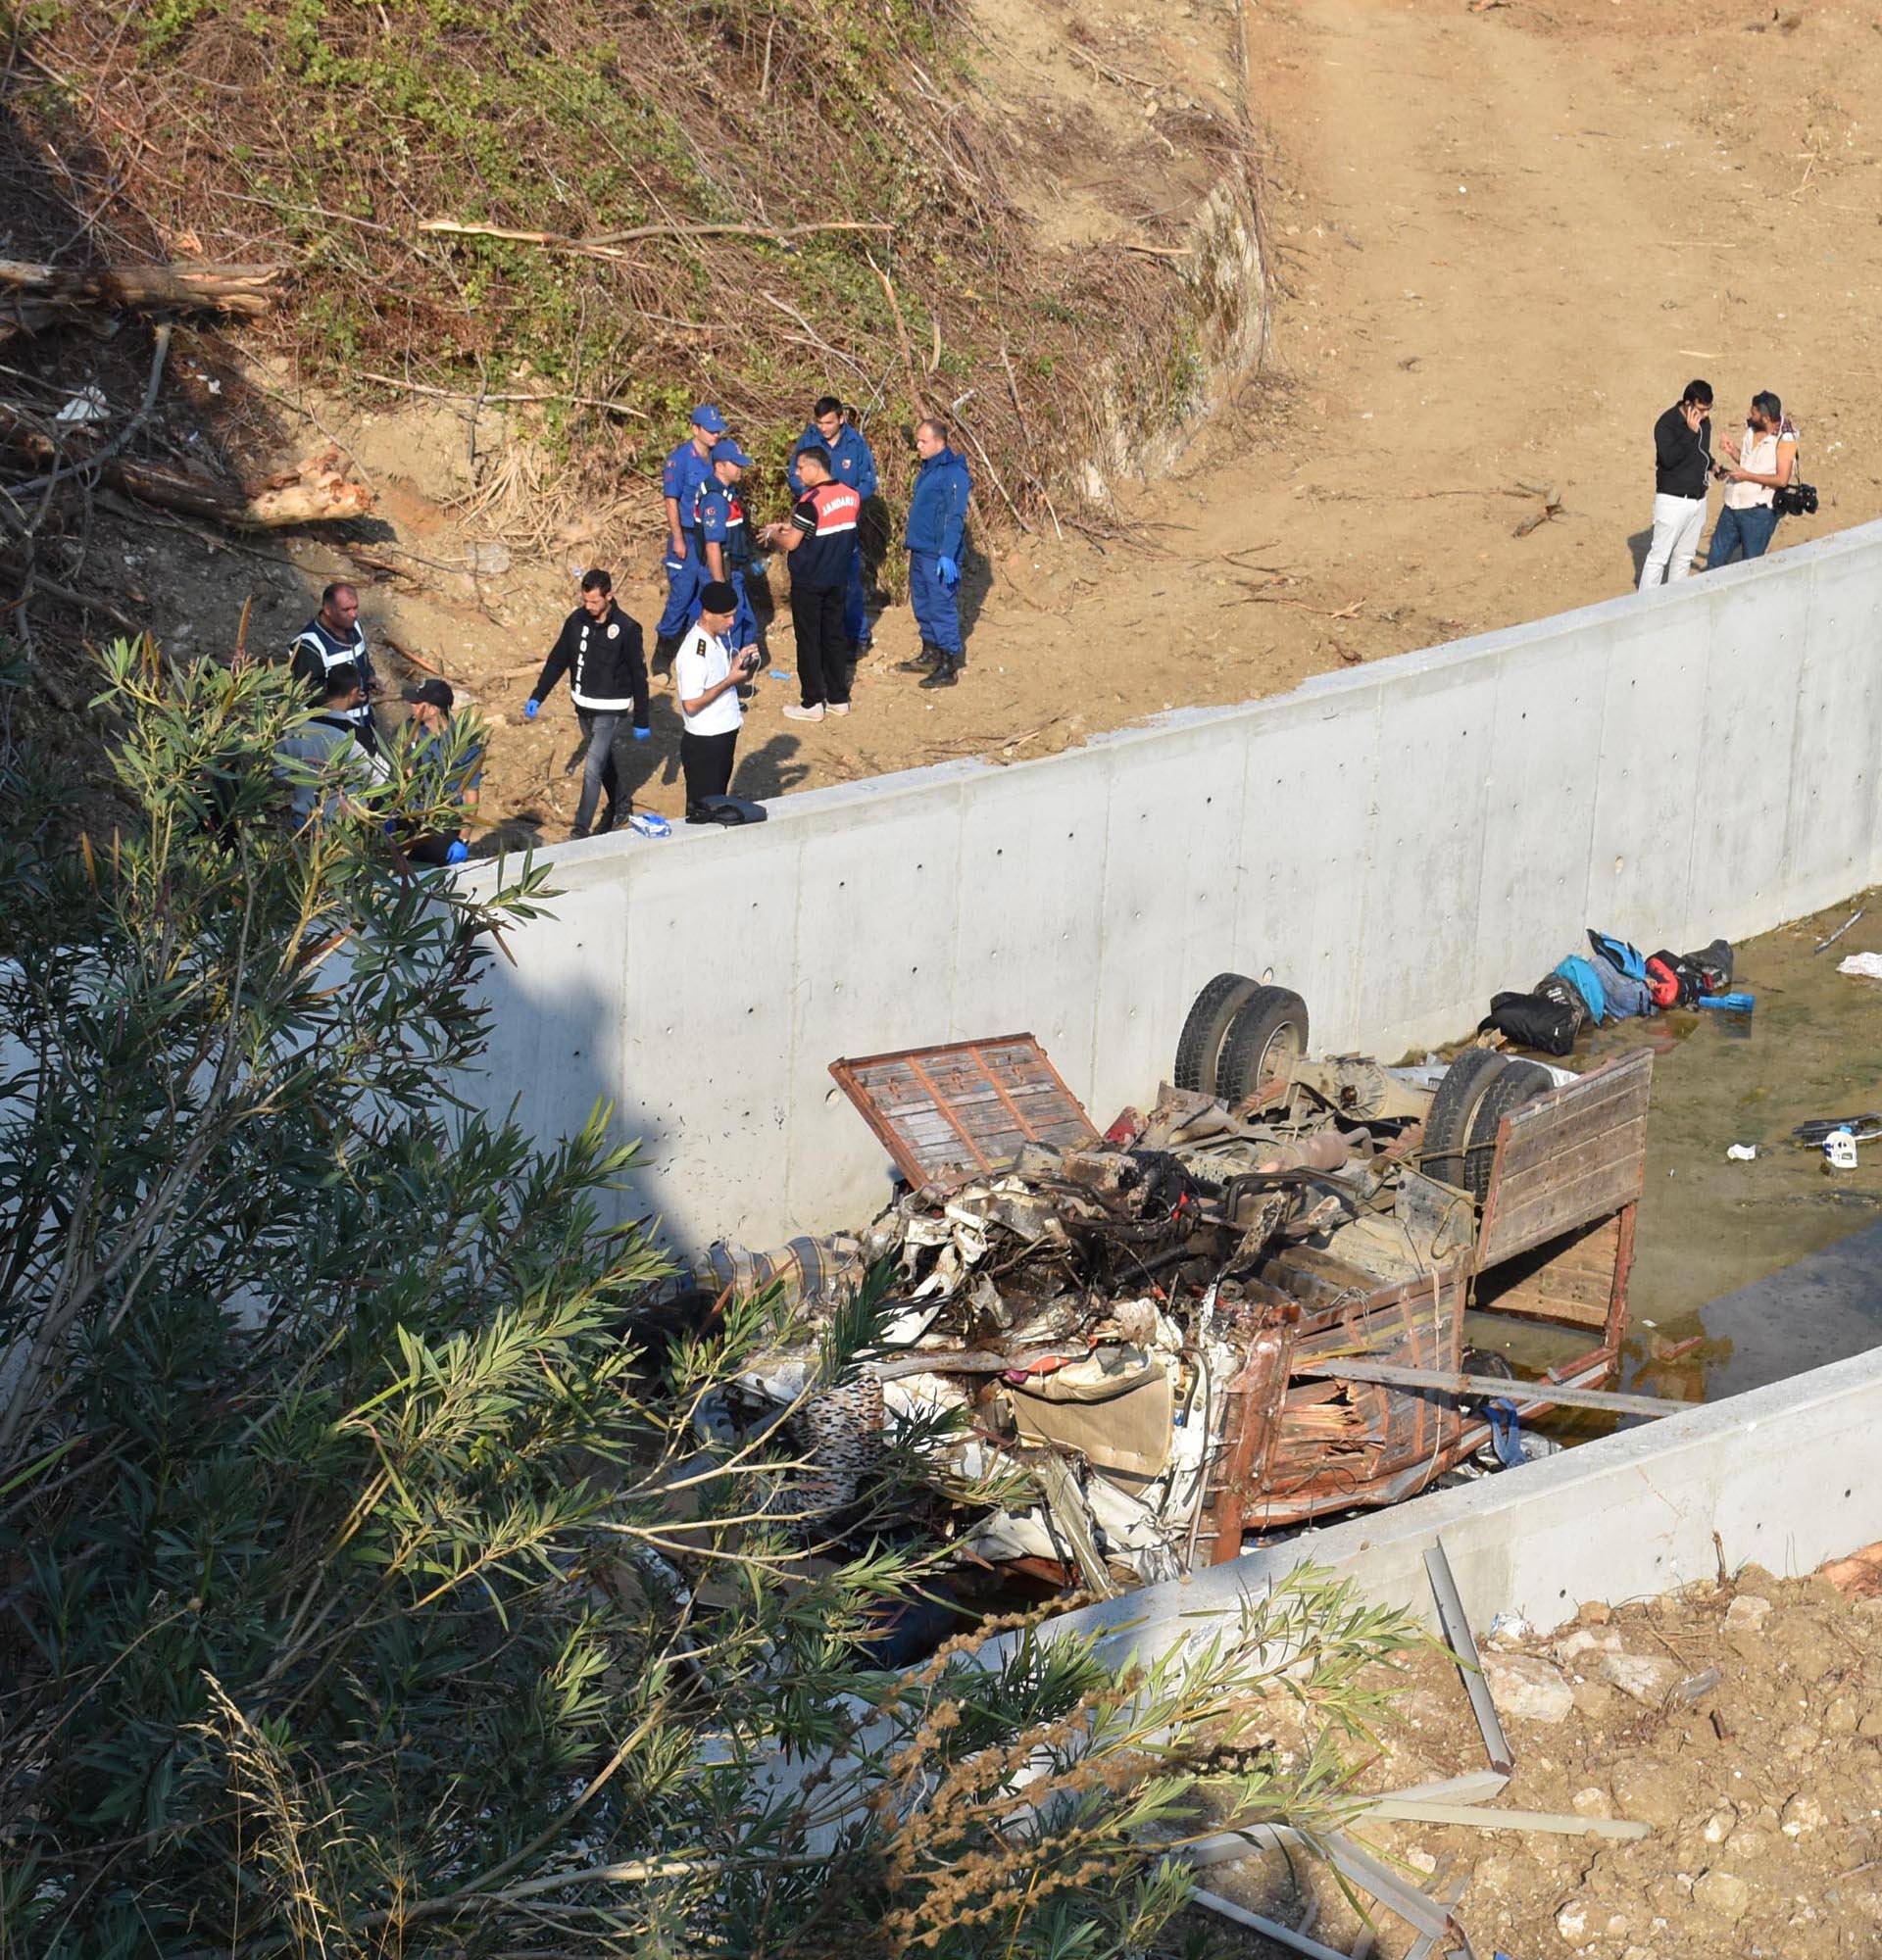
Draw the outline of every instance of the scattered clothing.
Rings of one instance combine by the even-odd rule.
[[[1837,969],[1840,973],[1871,978],[1882,979],[1882,954],[1872,953],[1861,953],[1848,956],[1840,961]]]
[[[1608,1018],[1606,995],[1599,972],[1588,959],[1572,956],[1558,964],[1554,971],[1569,983],[1580,997],[1590,1020],[1599,1025]]]
[[[1599,977],[1604,996],[1607,1018],[1615,1020],[1645,1016],[1655,1011],[1651,990],[1643,979],[1636,978],[1600,954],[1591,956],[1591,963]]]
[[[1578,996],[1574,1007],[1540,993],[1524,994],[1506,992],[1494,996],[1490,1013],[1479,1024],[1479,1033],[1495,1029],[1511,1043],[1523,1048],[1558,1055],[1570,1054],[1585,1018]]]

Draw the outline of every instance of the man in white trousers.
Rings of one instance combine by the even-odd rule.
[[[1714,392],[1706,380],[1691,380],[1678,403],[1666,410],[1655,423],[1656,474],[1652,542],[1642,568],[1639,585],[1642,590],[1688,577],[1705,523],[1709,478],[1713,468],[1709,414]]]

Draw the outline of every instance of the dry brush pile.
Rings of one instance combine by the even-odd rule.
[[[638,498],[697,398],[718,398],[774,484],[809,397],[835,388],[868,417],[892,500],[914,463],[900,432],[921,412],[953,416],[995,528],[1075,520],[1064,486],[1091,445],[1093,369],[1112,354],[1148,427],[1184,384],[1195,296],[1180,258],[1117,245],[1043,251],[1012,194],[1015,134],[978,84],[961,0],[38,0],[0,14],[0,200],[10,211],[0,256],[53,272],[67,289],[0,292],[0,440],[25,476],[43,476],[49,449],[78,465],[136,410],[151,348],[144,324],[104,346],[74,318],[71,286],[105,269],[178,265],[276,269],[255,306],[210,295],[208,310],[259,314],[242,331],[330,386],[380,399],[414,387],[508,401],[556,459],[560,491],[590,502]],[[132,466],[180,410],[237,491],[273,421],[267,397],[234,377],[215,391],[173,374],[120,455]],[[104,375],[115,420],[63,428],[53,419],[75,386]],[[1231,168],[1246,164],[1238,131],[1205,116],[1184,136]],[[86,584],[70,552],[37,580],[42,605]],[[16,555],[25,519],[0,501]]]

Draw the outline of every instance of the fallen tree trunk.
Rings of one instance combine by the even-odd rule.
[[[258,531],[315,522],[342,521],[365,515],[372,508],[372,493],[364,485],[348,479],[330,459],[318,459],[302,466],[293,477],[254,491],[230,487],[196,474],[143,462],[117,461],[104,466],[103,479],[129,496],[161,508],[202,517],[235,530]]]
[[[42,264],[0,259],[0,328],[35,331],[96,306],[140,311],[170,308],[211,311],[252,317],[262,315],[272,305],[276,285],[286,269],[278,265],[225,265],[149,264],[78,270]]]
[[[213,522],[236,531],[262,531],[310,523],[343,521],[366,515],[373,506],[372,492],[345,475],[336,450],[329,450],[254,489],[154,462],[114,457],[98,461],[95,479],[137,501]],[[13,446],[39,461],[56,461],[59,453],[48,439],[37,432],[16,431]],[[73,458],[64,466],[77,475],[86,468],[84,458]]]

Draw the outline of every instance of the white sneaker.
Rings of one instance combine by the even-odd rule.
[[[808,708],[797,704],[786,704],[781,710],[784,717],[794,720],[809,722],[820,722],[824,717],[825,710],[822,704]]]
[[[851,703],[827,703],[825,709],[827,713],[833,715],[847,715],[851,710]]]

